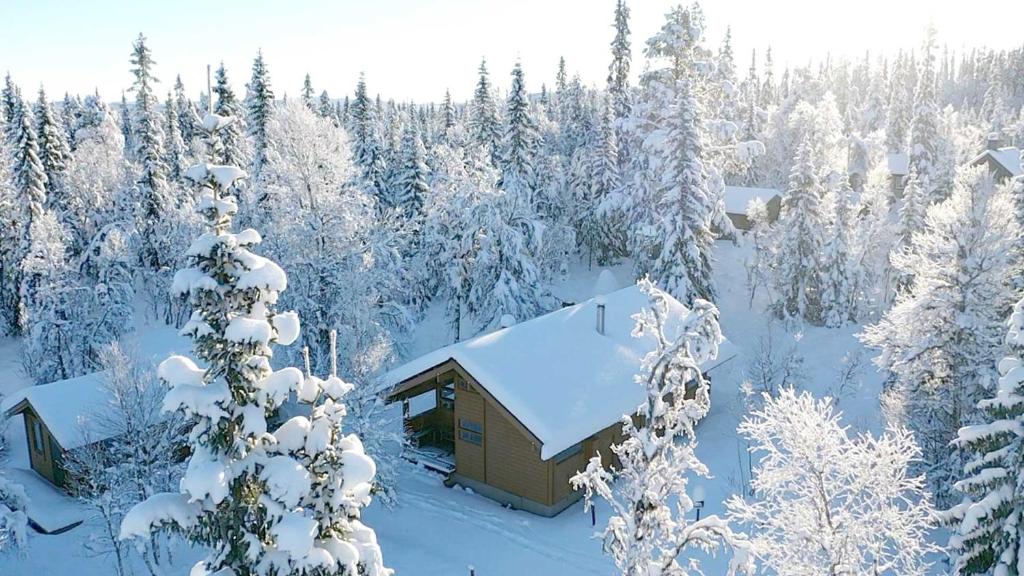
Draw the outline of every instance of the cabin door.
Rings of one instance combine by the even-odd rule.
[[[24,415],[31,467],[38,473],[46,478],[52,483],[56,484],[54,469],[53,448],[46,430],[41,421],[35,414],[25,410]]]

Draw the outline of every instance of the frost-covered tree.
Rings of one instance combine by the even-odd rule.
[[[129,546],[118,537],[121,520],[130,508],[154,494],[174,489],[183,469],[178,456],[186,430],[184,421],[179,414],[166,415],[162,411],[162,402],[166,391],[147,362],[115,342],[100,354],[99,365],[108,402],[95,408],[90,421],[79,424],[82,437],[88,440],[104,438],[102,442],[92,442],[69,453],[64,460],[71,493],[89,508],[99,528],[85,541],[85,550],[92,555],[113,556],[117,574],[129,574]],[[154,536],[137,547],[150,573],[161,573],[160,566],[170,559],[163,540]]]
[[[623,415],[622,440],[610,448],[620,463],[614,468],[604,467],[601,454],[592,456],[585,470],[570,478],[574,489],[585,490],[585,507],[588,511],[598,497],[611,508],[611,517],[600,535],[604,543],[604,549],[624,576],[664,576],[702,573],[695,559],[679,557],[694,549],[709,551],[717,549],[722,542],[740,548],[728,574],[749,568],[745,560],[745,540],[733,534],[725,520],[713,515],[692,522],[687,516],[694,508],[694,502],[687,490],[690,477],[708,477],[709,470],[695,455],[696,443],[695,426],[708,412],[710,405],[709,386],[700,369],[701,363],[716,356],[722,338],[717,318],[718,310],[708,302],[696,299],[691,311],[687,311],[647,280],[640,280],[640,287],[650,299],[650,306],[637,315],[633,336],[650,340],[655,347],[644,358],[635,382],[646,392],[636,414]],[[673,316],[686,315],[677,321]]]
[[[778,396],[765,395],[763,407],[744,418],[737,431],[748,439],[756,463],[752,472],[751,497],[733,496],[726,502],[729,521],[749,526],[751,551],[774,574],[781,576],[837,576],[849,574],[896,574],[912,576],[926,574],[929,566],[925,556],[937,548],[928,543],[928,534],[936,519],[923,476],[912,476],[907,468],[921,454],[910,431],[896,426],[877,438],[867,434],[851,437],[829,399],[816,400],[807,392],[798,395],[792,388],[783,388]]]
[[[194,105],[186,94],[184,85],[179,74],[176,78],[173,90],[176,107],[178,113],[179,129],[183,139],[190,150],[193,148],[195,141],[201,134],[201,124]]]
[[[775,252],[777,259],[774,268],[777,293],[776,311],[781,316],[801,319],[816,323],[821,320],[821,294],[822,284],[820,263],[822,248],[822,219],[820,211],[821,187],[817,177],[812,148],[809,139],[805,138],[799,147],[790,177],[789,185],[783,197],[779,225],[781,230]]]
[[[954,574],[1019,574],[1024,553],[1024,528],[1021,524],[1021,517],[1024,512],[1024,489],[1018,479],[1024,456],[1024,367],[1020,356],[1024,346],[1024,299],[1015,305],[1010,321],[1006,342],[1013,352],[998,363],[1000,376],[993,395],[980,401],[978,407],[984,415],[983,423],[962,427],[958,432],[955,445],[970,454],[960,479],[955,485],[956,490],[965,496],[964,500],[946,512],[946,519],[953,527],[954,532],[950,538],[949,548],[954,553]]]
[[[26,284],[24,276],[24,263],[28,258],[33,240],[33,224],[41,218],[46,209],[46,173],[39,156],[40,154],[36,132],[30,117],[23,103],[19,103],[14,112],[12,135],[14,139],[11,146],[12,152],[11,172],[14,203],[19,209],[19,216],[16,222],[18,229],[18,247],[13,260],[16,266],[11,275],[12,287],[17,286],[17,296],[14,303],[14,308],[17,312],[17,327],[23,332],[29,329],[28,320],[25,314],[25,294],[33,290],[33,286]]]
[[[29,500],[23,486],[0,473],[0,554],[8,553],[14,550],[22,549],[27,545],[29,530],[28,517],[26,512]],[[0,433],[0,462],[6,462],[9,448],[4,435]],[[4,431],[7,423],[6,417],[0,417],[0,432]]]
[[[845,181],[831,196],[830,201],[832,212],[821,257],[822,267],[820,278],[821,284],[821,313],[823,323],[829,327],[838,327],[857,320],[857,304],[858,280],[860,276],[855,269],[857,265],[851,252],[848,236],[852,223],[850,216],[850,198],[852,191]]]
[[[402,306],[394,302],[389,282],[401,282],[401,278],[382,278],[378,258],[369,242],[370,229],[381,227],[375,219],[372,198],[360,187],[348,185],[355,171],[344,131],[293,100],[278,109],[267,128],[271,144],[264,174],[267,187],[266,222],[272,232],[267,239],[267,249],[290,274],[289,291],[282,296],[282,304],[294,308],[305,321],[300,344],[308,349],[312,370],[325,373],[333,358],[330,351],[330,333],[335,330],[341,335],[339,357],[342,367],[352,367],[360,356],[384,342],[390,344],[389,327],[402,325],[406,315]],[[285,352],[286,357],[297,363],[298,354]],[[346,377],[358,376],[346,371]]]
[[[996,380],[996,362],[1002,355],[1002,311],[1009,308],[1007,254],[1016,234],[1006,190],[995,186],[990,176],[975,168],[959,176],[952,197],[928,209],[924,230],[914,235],[909,249],[892,255],[897,273],[912,278],[908,287],[897,295],[895,303],[879,322],[866,328],[862,340],[881,351],[875,363],[890,374],[891,382],[887,394],[889,420],[908,427],[916,434],[934,494],[941,505],[949,505],[953,480],[959,476],[963,465],[959,451],[949,447],[959,428],[977,419],[976,404]]]
[[[307,73],[304,78],[303,85],[300,94],[301,102],[312,111],[316,111],[314,96],[315,92],[311,80],[310,74]]]

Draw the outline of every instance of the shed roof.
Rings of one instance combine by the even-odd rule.
[[[1021,159],[1021,150],[1016,147],[1003,147],[995,150],[987,149],[974,158],[970,164],[977,165],[990,159],[1007,171],[1012,178],[1022,174]]]
[[[724,188],[724,201],[726,212],[732,214],[746,214],[749,202],[755,198],[759,198],[766,203],[770,201],[773,197],[780,196],[781,192],[777,189],[768,188],[748,187],[726,185]]]
[[[655,348],[653,336],[635,338],[631,335],[634,325],[633,315],[649,305],[648,297],[635,285],[505,328],[438,349],[413,360],[383,375],[381,385],[391,388],[453,359],[542,443],[541,458],[546,460],[621,419],[624,414],[632,413],[643,403],[644,391],[633,381],[644,355]],[[670,299],[669,335],[679,330],[689,310],[676,300]],[[718,358],[703,364],[706,373],[736,355],[736,349],[727,341],[720,346]],[[597,298],[602,298],[606,308],[604,335],[596,331]]]
[[[111,399],[104,372],[97,372],[42,385],[25,387],[7,396],[0,405],[0,412],[10,415],[20,412],[29,404],[61,447],[66,450],[71,450],[93,443],[109,439],[112,434],[97,426],[90,426],[100,411],[108,409]],[[191,347],[187,339],[177,335],[173,328],[158,328],[127,339],[127,348],[137,353],[142,361],[157,363],[172,353],[188,353]]]

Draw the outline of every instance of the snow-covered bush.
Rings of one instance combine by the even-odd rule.
[[[809,394],[785,389],[776,397],[765,395],[763,408],[750,413],[737,430],[751,442],[751,450],[759,458],[752,472],[753,497],[732,496],[727,502],[729,520],[749,527],[751,551],[774,573],[780,576],[812,576],[850,574],[875,574],[924,575],[928,569],[926,555],[936,548],[928,542],[928,532],[937,520],[922,476],[910,476],[907,466],[921,454],[908,430],[894,427],[878,438],[867,435],[851,437],[828,399],[816,400]]]

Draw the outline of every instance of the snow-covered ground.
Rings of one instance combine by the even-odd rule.
[[[401,574],[423,576],[468,574],[471,565],[479,576],[531,575],[539,576],[611,575],[614,565],[601,553],[601,543],[593,539],[590,518],[578,503],[553,519],[503,508],[495,502],[465,490],[444,488],[439,476],[404,463],[399,484],[399,503],[392,511],[375,504],[366,513],[366,522],[376,529],[388,565]],[[721,241],[717,247],[716,277],[723,332],[741,351],[735,359],[720,368],[714,376],[711,414],[699,425],[699,454],[715,477],[698,481],[707,495],[703,514],[722,514],[722,500],[739,490],[747,473],[746,450],[734,431],[746,408],[740,384],[768,326],[762,300],[750,307],[743,261],[750,250]],[[90,556],[83,545],[96,525],[88,522],[64,534],[48,536],[34,534],[24,555],[0,557],[0,576],[73,574],[91,576],[110,574],[111,558]],[[831,395],[844,358],[860,350],[857,325],[836,330],[808,327],[789,335],[780,324],[775,326],[776,342],[783,350],[793,346],[804,360],[801,386],[818,396]],[[881,380],[864,353],[861,369],[838,402],[847,423],[857,429],[877,431],[881,422],[878,398]],[[441,306],[435,306],[426,316],[408,349],[411,357],[448,343]],[[21,374],[19,343],[11,339],[0,341],[0,393],[8,393],[30,384]],[[578,301],[589,297],[599,270],[580,266],[553,291],[564,300]],[[28,469],[23,425],[17,417],[5,431],[13,449],[6,466]],[[171,574],[184,574],[200,554],[198,550],[178,550]],[[724,558],[705,560],[707,574],[724,573]],[[621,284],[631,281],[631,269],[625,265],[613,269]],[[607,518],[606,510],[598,507],[598,524]],[[137,565],[137,574],[146,573]]]

